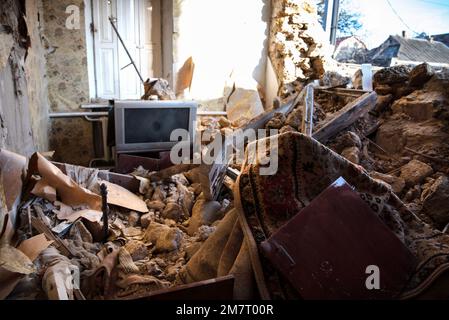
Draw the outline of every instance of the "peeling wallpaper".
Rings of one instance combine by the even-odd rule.
[[[48,106],[44,55],[42,47],[39,20],[39,0],[20,1],[16,0],[1,0],[0,5],[0,23],[4,29],[1,33],[0,54],[0,147],[28,156],[37,150],[46,151],[48,146],[47,139],[48,135],[46,129]]]

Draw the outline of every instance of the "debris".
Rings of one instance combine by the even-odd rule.
[[[424,190],[421,196],[423,203],[422,209],[422,213],[424,213],[431,217],[436,223],[443,225],[449,223],[449,179],[445,176],[440,176],[428,189]]]
[[[374,110],[379,113],[384,112],[391,104],[394,99],[394,97],[392,94],[389,94],[385,95],[378,95],[376,103]]]
[[[119,262],[119,267],[126,273],[138,273],[139,269],[135,264],[130,254],[125,247],[120,247],[118,256]]]
[[[381,180],[391,185],[392,189],[396,194],[400,194],[405,187],[405,181],[403,178],[394,176],[392,175],[383,174],[378,172],[372,172],[371,171],[370,176],[375,179]]]
[[[350,78],[342,75],[339,73],[335,71],[326,71],[322,76],[320,79],[320,83],[322,86],[329,87],[346,87],[346,85],[350,83]]]
[[[70,222],[73,222],[80,218],[83,218],[89,220],[89,221],[99,223],[101,220],[103,213],[100,211],[88,209],[83,209],[85,210],[73,211],[68,215],[64,216],[65,215],[57,215],[58,219],[62,220],[66,220]]]
[[[74,292],[73,292],[76,281],[80,281],[74,277],[80,276],[78,267],[72,264],[66,257],[59,254],[56,249],[51,247],[42,252],[42,262],[47,268],[42,280],[42,285],[46,293],[49,300],[74,300]]]
[[[418,65],[412,69],[409,75],[409,85],[412,87],[417,87],[417,88],[421,87],[429,80],[430,80],[434,73],[434,72],[431,66],[427,63],[423,63],[423,64]]]
[[[182,232],[177,228],[171,228],[166,225],[155,222],[152,222],[146,229],[144,237],[144,241],[153,243],[155,252],[168,252],[180,249],[179,248],[180,242],[182,238]]]
[[[88,190],[81,187],[67,176],[59,169],[38,153],[36,153],[30,158],[28,173],[28,180],[34,174],[39,174],[41,177],[43,182],[56,189],[58,195],[65,204],[75,206],[86,205],[92,209],[97,210],[101,210],[101,197]]]
[[[148,209],[157,211],[161,211],[164,210],[165,206],[166,206],[164,202],[160,200],[155,200],[151,201],[147,200],[146,204],[148,208]],[[155,195],[153,195],[153,198],[158,197]],[[160,198],[162,198],[161,196]],[[156,192],[155,193],[156,195]]]
[[[61,240],[60,238],[56,237],[48,227],[40,220],[34,217],[31,217],[31,221],[32,225],[38,232],[43,233],[44,233],[47,238],[48,239],[54,241],[53,244],[55,246],[66,256],[73,256],[74,254]]]
[[[125,246],[126,249],[129,253],[134,261],[141,260],[148,258],[149,252],[147,247],[143,242],[134,240],[130,240],[132,241],[127,242]]]
[[[182,209],[177,203],[169,202],[166,206],[162,212],[162,217],[169,219],[171,219],[178,222],[183,214],[183,210]]]
[[[317,130],[312,136],[317,140],[323,142],[332,137],[339,132],[344,129],[348,127],[352,124],[357,120],[362,117],[374,108],[377,95],[374,91],[370,93],[367,93],[359,98],[353,101],[335,114],[331,120]]]
[[[418,160],[413,160],[401,168],[401,172],[400,177],[405,180],[406,186],[410,187],[414,186],[419,183],[420,183],[427,177],[433,173],[433,168],[428,165]]]
[[[192,215],[190,219],[190,223],[188,229],[188,234],[192,236],[195,234],[202,225],[210,225],[216,221],[222,218],[223,214],[220,203],[216,201],[208,201],[202,198],[199,198],[194,205],[192,211]]]
[[[31,260],[26,254],[19,250],[7,244],[3,244],[0,248],[0,267],[11,272],[27,275],[36,271],[36,269]]]
[[[356,147],[351,147],[344,149],[341,154],[344,157],[350,161],[355,164],[359,164],[360,162],[360,149]]]
[[[112,183],[105,181],[101,181],[100,184],[105,184],[107,188],[108,194],[107,200],[108,204],[116,205],[122,207],[135,211],[139,212],[144,213],[148,212],[148,209],[144,201],[136,195],[128,190],[122,187]]]
[[[194,71],[195,65],[192,57],[189,57],[185,62],[183,66],[179,69],[177,77],[176,90],[176,95],[179,96],[183,93],[185,89],[189,89],[191,88]]]
[[[92,243],[94,242],[92,234],[89,231],[86,227],[82,222],[78,220],[72,226],[70,230],[70,236],[72,239],[76,239],[83,242]]]
[[[128,214],[128,225],[132,227],[135,227],[139,222],[140,218],[140,214],[139,214],[136,212],[133,211]]]
[[[151,211],[150,212],[141,216],[141,220],[140,218],[142,228],[147,228],[151,221],[152,220],[154,219],[154,211],[149,210]]]
[[[438,110],[438,106],[439,107],[445,104],[446,100],[443,93],[433,91],[429,92],[422,91],[418,90],[394,102],[391,108],[394,114],[401,113],[408,115],[414,121],[423,121],[432,119],[434,115]]]
[[[21,195],[22,187],[22,177],[26,169],[26,165],[27,159],[22,156],[4,149],[0,149],[0,167],[2,172],[1,179],[3,186],[7,186],[4,191],[5,193],[6,206],[8,210],[12,210],[13,205]]]
[[[252,78],[242,77],[242,79],[239,78],[234,71],[227,83],[224,91],[225,109],[228,118],[232,123],[236,123],[239,127],[247,123],[251,120],[264,113],[264,108],[257,88],[258,86],[257,82]]]
[[[363,148],[362,147],[362,143],[360,137],[355,133],[351,131],[348,131],[341,135],[336,139],[337,146],[337,150],[340,152],[347,148],[355,147],[359,149]]]
[[[148,79],[144,84],[144,89],[145,93],[141,99],[144,100],[176,100],[176,96],[170,87],[168,81],[164,79],[160,79],[152,80]],[[154,97],[157,99],[152,99]]]
[[[375,86],[380,85],[386,85],[401,84],[407,82],[409,78],[409,75],[412,69],[410,66],[404,65],[395,66],[382,69],[376,72],[373,77]]]
[[[38,257],[40,253],[53,243],[53,241],[48,241],[43,233],[38,235],[33,237],[25,240],[21,242],[17,249],[21,251],[32,261],[33,261]]]

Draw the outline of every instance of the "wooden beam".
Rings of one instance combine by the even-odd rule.
[[[375,103],[378,95],[374,92],[367,93],[350,103],[336,113],[332,119],[317,131],[313,134],[313,138],[323,143],[324,142],[331,138],[339,132],[353,124],[354,122],[362,117],[372,110],[375,106]]]

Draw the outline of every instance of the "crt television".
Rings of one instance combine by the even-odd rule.
[[[121,100],[115,102],[114,112],[115,122],[115,131],[116,149],[117,153],[136,152],[168,151],[178,142],[170,140],[170,136],[173,130],[178,129],[186,129],[189,133],[190,142],[194,142],[196,128],[193,126],[196,119],[198,103],[191,101],[161,101],[133,100]]]

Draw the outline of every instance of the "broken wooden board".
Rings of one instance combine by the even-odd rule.
[[[73,256],[74,256],[74,254],[63,242],[60,238],[56,237],[50,229],[39,219],[35,217],[31,217],[31,221],[32,225],[38,232],[43,233],[44,233],[47,238],[48,239],[54,241],[53,245],[64,255],[68,257]]]
[[[353,101],[337,112],[331,120],[319,129],[313,134],[313,138],[323,143],[334,136],[339,132],[352,124],[357,120],[365,115],[369,112],[375,107],[375,103],[377,98],[377,94],[373,91],[365,94],[357,99]]]
[[[39,255],[39,254],[55,241],[48,241],[44,233],[38,235],[23,241],[20,245],[19,244],[18,250],[22,251],[25,255],[29,257],[31,261],[34,261]]]
[[[144,213],[148,212],[148,208],[145,202],[135,194],[128,190],[118,185],[111,183],[107,181],[103,181],[99,184],[105,184],[107,188],[108,195],[107,196],[107,200],[108,204],[110,204],[126,208],[135,211],[139,212]]]

